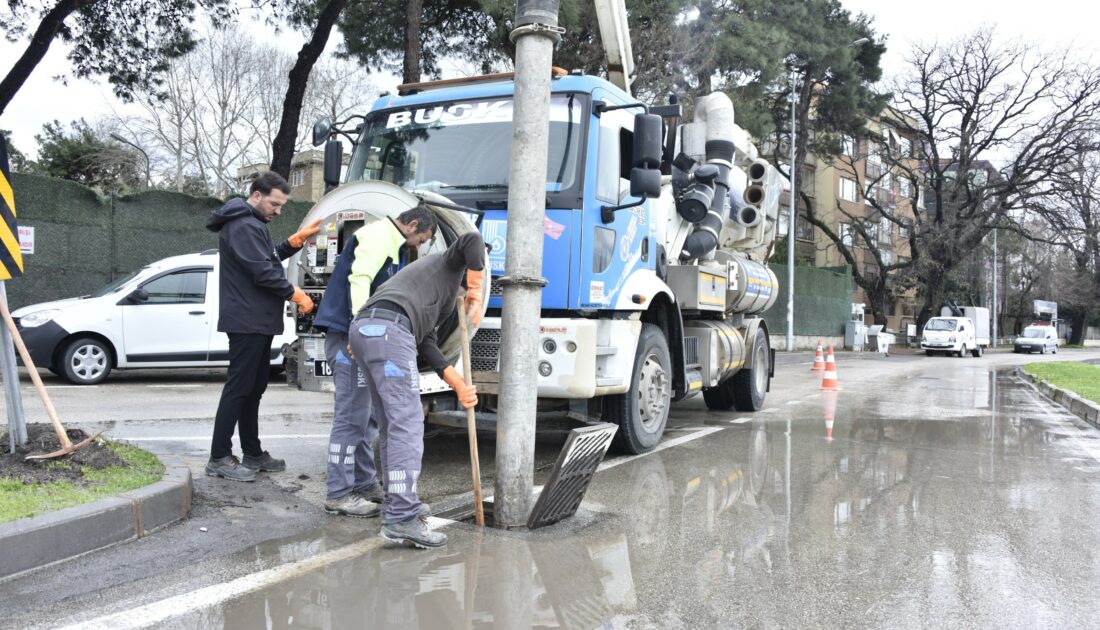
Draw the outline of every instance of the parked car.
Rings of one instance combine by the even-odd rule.
[[[1030,353],[1036,351],[1043,355],[1048,351],[1057,354],[1059,340],[1055,326],[1034,325],[1025,327],[1020,336],[1015,339],[1013,353]]]
[[[111,283],[91,295],[32,305],[15,310],[13,316],[34,362],[75,384],[89,385],[103,382],[113,369],[143,368],[214,367],[228,365],[228,336],[216,331],[219,308],[218,271],[219,257],[216,249],[203,252],[167,258],[150,264]],[[294,340],[293,320],[286,310],[283,334],[273,338],[270,363],[275,367],[283,365],[282,346]]]

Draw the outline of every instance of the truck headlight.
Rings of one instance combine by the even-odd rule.
[[[40,326],[51,321],[61,313],[60,309],[47,309],[28,314],[20,318],[20,325],[24,328],[31,328]]]
[[[951,343],[955,343],[956,341],[956,337],[954,336],[950,336],[949,338],[949,342]]]

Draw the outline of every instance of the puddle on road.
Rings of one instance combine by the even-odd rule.
[[[1100,512],[1095,473],[1077,444],[1096,443],[1096,436],[1053,416],[1035,392],[1004,371],[928,396],[904,393],[895,396],[829,392],[802,409],[815,409],[820,419],[767,417],[621,465],[598,475],[577,519],[528,534],[478,530],[468,525],[448,526],[449,546],[436,552],[379,547],[178,618],[168,626],[195,628],[529,628],[777,626],[919,626],[934,618],[976,626],[1080,625],[1100,614],[1100,602],[1066,595],[1066,582],[1093,583],[1100,577],[1090,531]],[[334,521],[330,527],[292,540],[267,542],[233,559],[256,571],[314,557],[375,535],[378,522]]]

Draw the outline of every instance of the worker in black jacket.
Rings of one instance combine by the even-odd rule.
[[[288,281],[281,262],[299,250],[308,238],[319,231],[320,219],[292,235],[286,242],[276,246],[266,225],[281,212],[291,190],[285,179],[275,172],[263,172],[252,184],[248,200],[233,199],[211,215],[206,227],[219,234],[219,287],[220,307],[217,330],[229,336],[229,369],[215,418],[210,460],[205,467],[206,474],[238,481],[253,481],[258,471],[275,472],[285,470],[285,460],[276,459],[262,449],[258,433],[258,409],[260,400],[268,385],[273,337],[284,330],[283,303],[288,300],[297,304],[299,315],[313,310],[312,299]],[[234,427],[238,428],[243,460],[239,460],[231,453]]]

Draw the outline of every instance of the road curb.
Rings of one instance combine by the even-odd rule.
[[[1100,430],[1100,405],[1084,398],[1071,391],[1060,388],[1038,377],[1027,372],[1018,366],[1015,370],[1016,375],[1033,384],[1040,392],[1072,413]]]
[[[139,539],[165,526],[181,520],[191,512],[192,480],[189,468],[180,461],[170,458],[161,458],[165,471],[160,481],[116,496],[0,525],[0,581],[8,578],[122,542]]]

